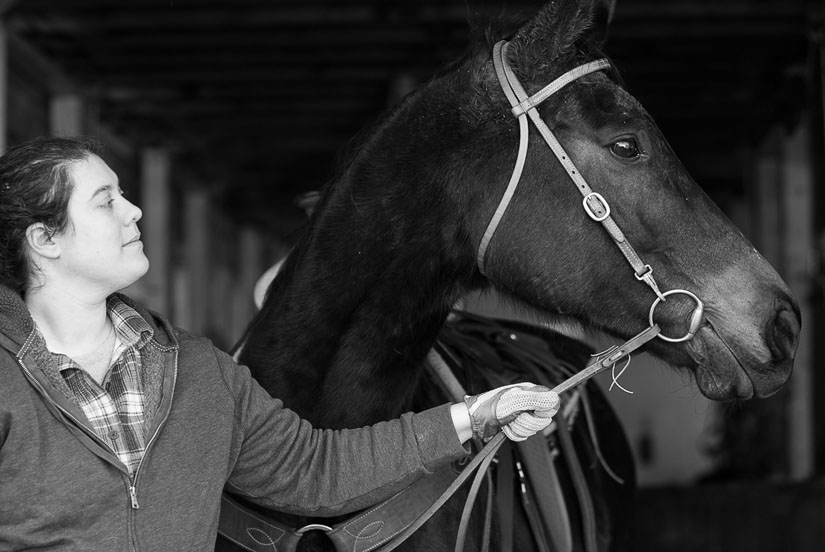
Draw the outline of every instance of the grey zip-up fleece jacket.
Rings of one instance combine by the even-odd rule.
[[[141,351],[145,369],[161,371],[160,386],[152,392],[154,411],[145,456],[131,479],[124,465],[95,435],[83,414],[41,368],[50,358],[19,295],[0,284],[0,551],[20,550],[135,551],[211,551],[216,537],[221,491],[225,488],[270,508],[297,514],[332,515],[358,510],[390,496],[420,476],[467,453],[458,440],[447,405],[366,428],[340,431],[316,430],[259,387],[246,370],[203,338],[172,328],[167,321],[121,297],[154,327],[154,337]]]

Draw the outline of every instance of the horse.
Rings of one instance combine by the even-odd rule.
[[[510,33],[491,31],[457,60],[390,109],[361,139],[337,176],[328,184],[305,231],[286,260],[245,336],[240,358],[265,389],[319,428],[346,428],[372,424],[445,399],[433,392],[425,361],[450,324],[454,304],[469,292],[493,290],[545,320],[569,322],[632,343],[677,369],[691,372],[699,390],[712,401],[771,396],[790,377],[801,324],[798,306],[784,281],[690,177],[645,109],[624,88],[602,52],[614,6],[608,0],[554,0]],[[629,550],[630,485],[614,484],[594,462],[593,446],[586,463],[597,510],[598,550]],[[452,547],[461,506],[450,502],[398,549],[440,551]],[[521,510],[515,512],[515,550],[543,550],[547,547],[519,534],[529,521]],[[562,357],[586,363],[587,351],[555,335],[543,334],[544,342],[570,350]],[[310,530],[299,543],[299,550],[332,550],[324,536]],[[468,549],[481,549],[483,515],[475,513],[467,535]],[[311,522],[272,512],[268,516],[298,526]],[[601,447],[627,454],[620,436]],[[577,550],[589,549],[578,536],[571,545]],[[473,368],[466,368],[464,381],[472,380]],[[502,546],[494,532],[492,550]]]

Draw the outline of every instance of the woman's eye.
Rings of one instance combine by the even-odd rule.
[[[622,139],[615,142],[610,145],[610,151],[619,158],[626,159],[632,159],[640,156],[641,152],[637,143],[634,139]]]

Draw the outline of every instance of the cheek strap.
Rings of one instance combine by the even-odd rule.
[[[604,197],[593,191],[581,175],[559,142],[541,118],[537,108],[541,103],[568,84],[588,74],[609,68],[609,61],[602,59],[584,64],[566,72],[532,96],[528,96],[506,61],[508,42],[502,41],[494,45],[493,62],[499,82],[511,106],[513,115],[518,119],[520,132],[519,147],[514,169],[505,191],[482,237],[477,254],[477,263],[480,273],[486,276],[486,258],[491,240],[512,199],[522,174],[527,152],[529,133],[527,117],[532,121],[583,197],[582,205],[589,217],[602,224],[633,269],[637,279],[646,283],[660,299],[665,300],[653,276],[653,269],[642,261],[611,216],[610,207]]]

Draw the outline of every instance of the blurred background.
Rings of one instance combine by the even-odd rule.
[[[207,334],[220,346],[230,348],[254,313],[252,289],[260,274],[287,252],[307,218],[297,197],[320,188],[335,174],[340,148],[386,109],[467,49],[470,20],[530,13],[544,2],[531,0],[0,0],[0,149],[48,133],[93,135],[107,146],[107,159],[133,200],[145,210],[141,226],[152,271],[129,292],[188,329]],[[824,354],[814,346],[823,336],[823,293],[825,289],[825,218],[823,121],[825,50],[825,1],[814,0],[619,0],[606,51],[619,68],[630,92],[649,110],[692,175],[787,280],[803,308],[803,335],[793,378],[781,392],[766,400],[720,405],[705,401],[687,377],[642,356],[634,360],[621,384],[635,393],[609,392],[624,422],[636,454],[641,490],[638,503],[638,550],[819,550],[825,540],[825,392]],[[489,298],[471,298],[469,306],[479,312],[501,316],[512,314]]]

